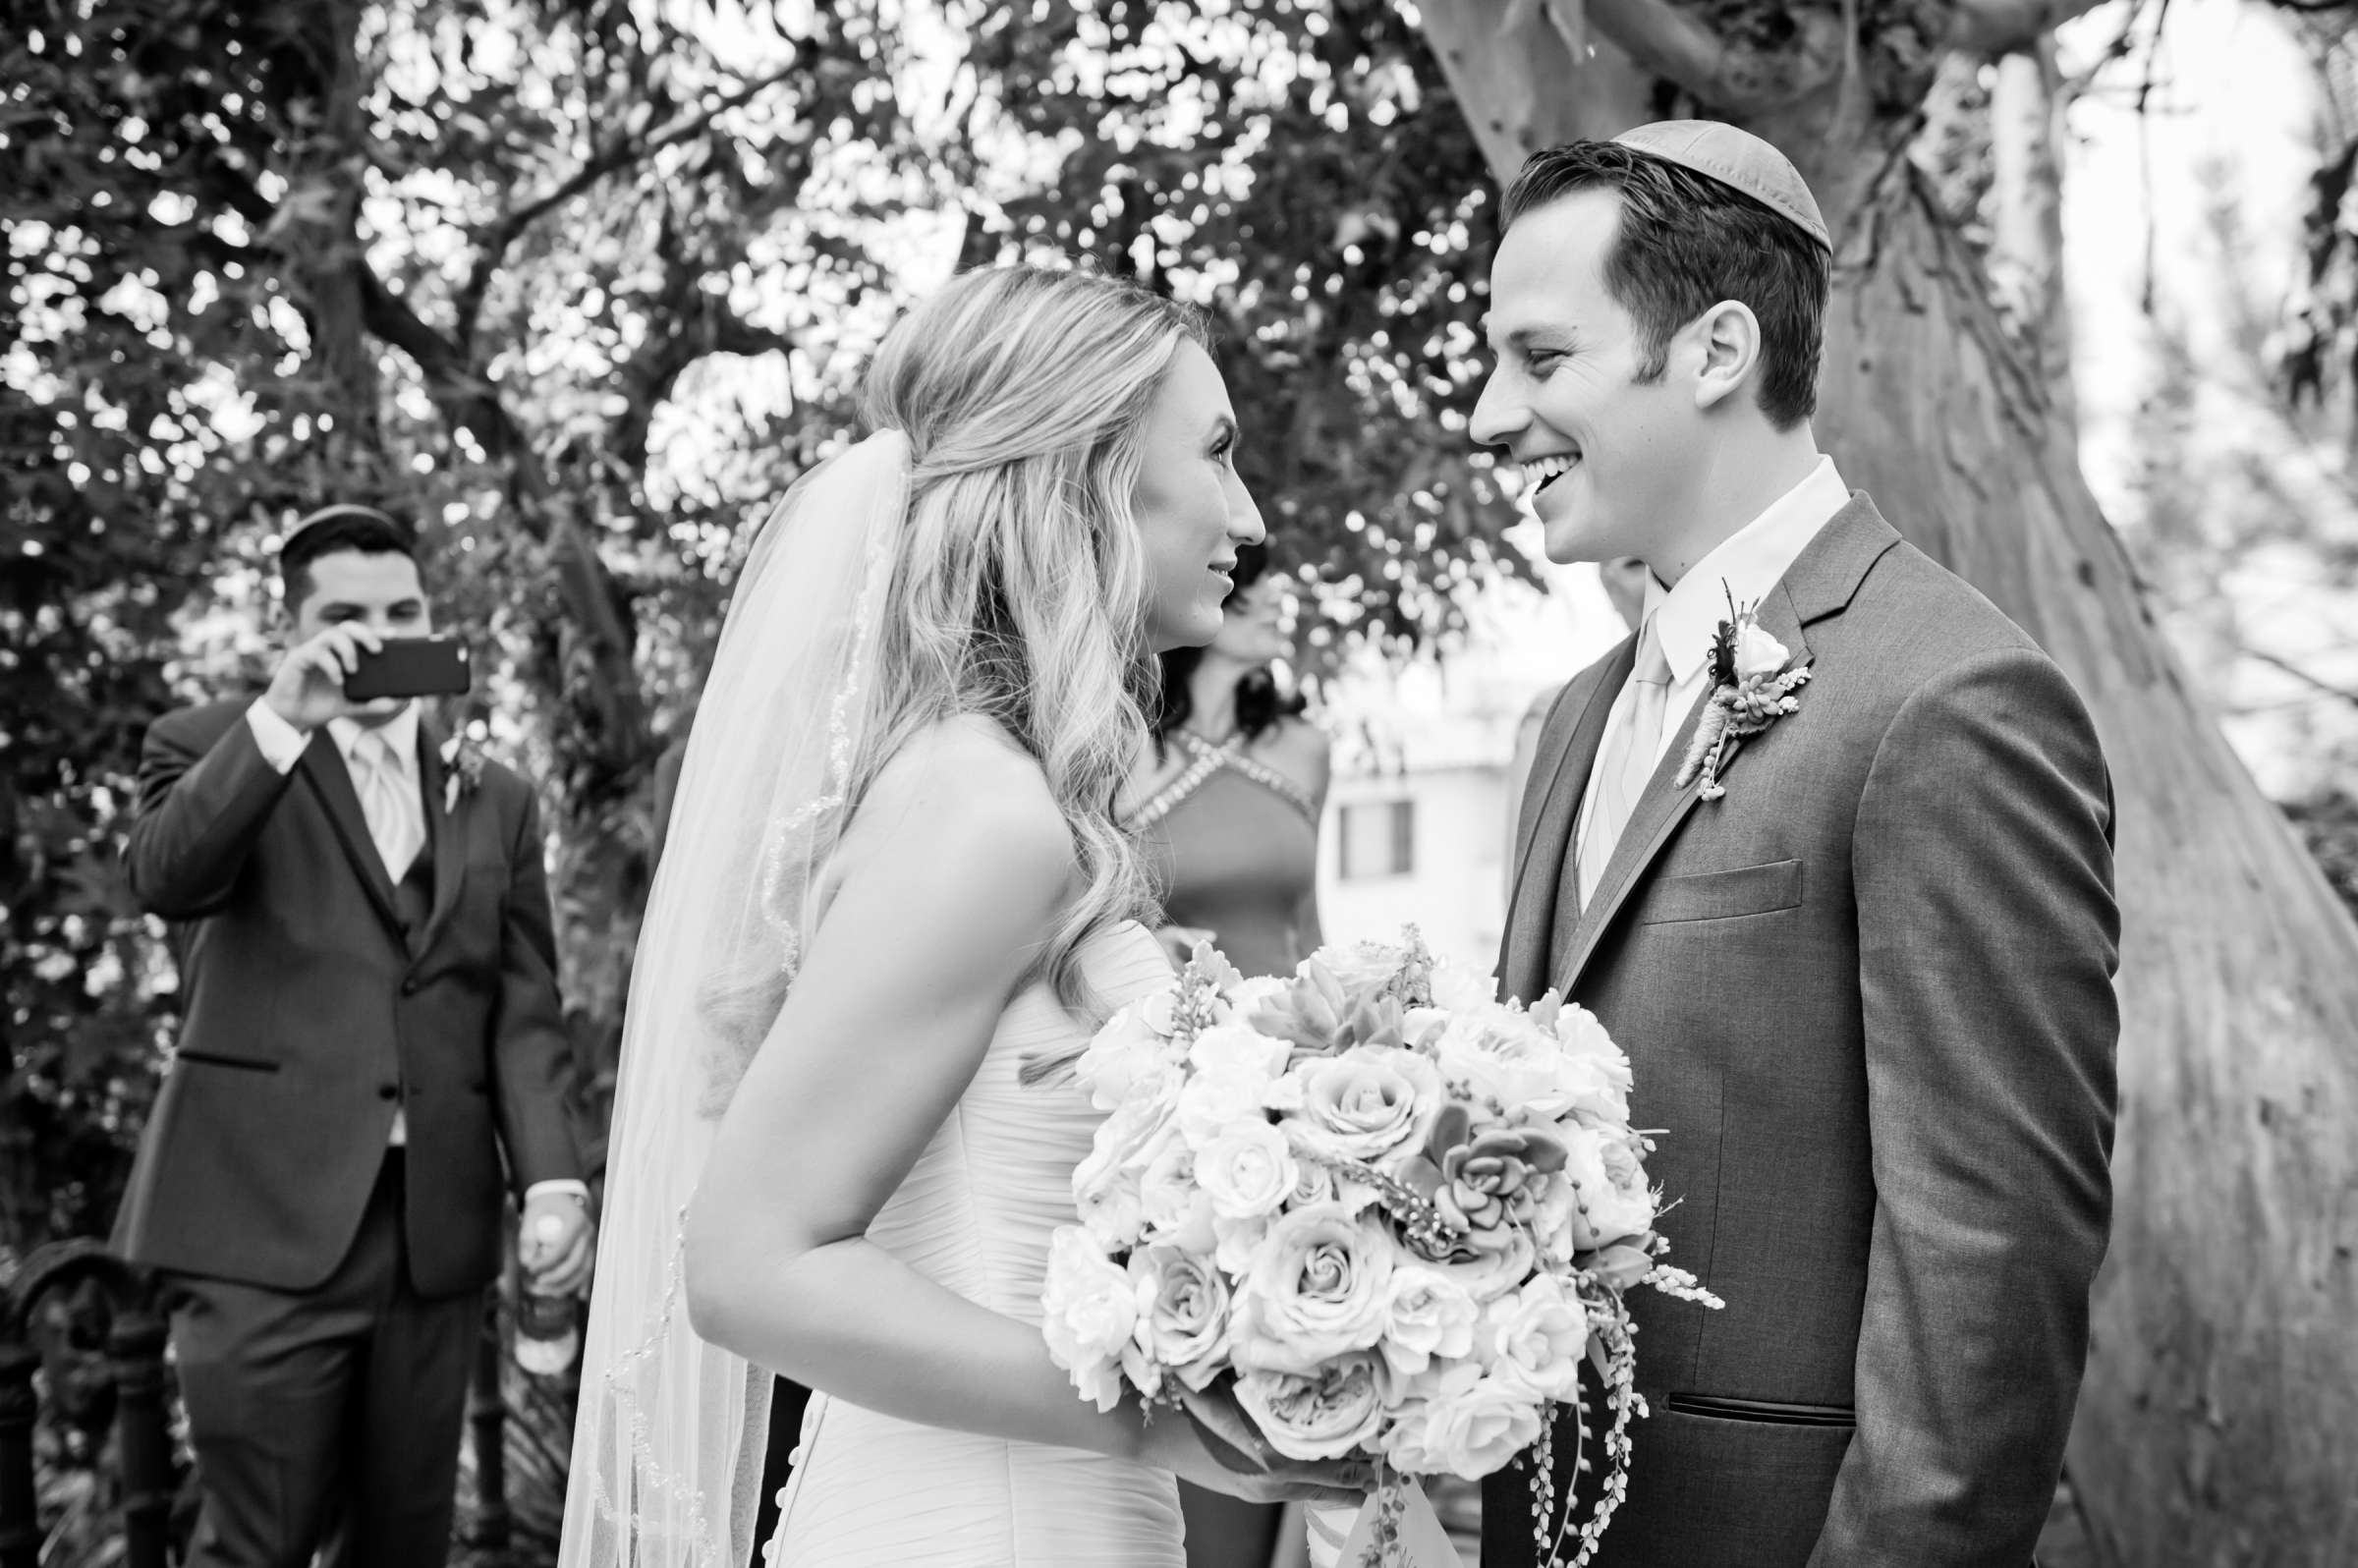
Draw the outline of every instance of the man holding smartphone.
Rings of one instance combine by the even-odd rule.
[[[139,807],[125,856],[141,906],[173,923],[186,1011],[116,1227],[118,1250],[162,1275],[204,1502],[190,1559],[195,1568],[304,1564],[324,1544],[346,1565],[437,1568],[447,1556],[464,1404],[484,1289],[499,1273],[504,1191],[524,1204],[520,1263],[543,1294],[578,1291],[591,1266],[592,1231],[571,1108],[572,1055],[562,1025],[538,813],[532,786],[503,766],[449,770],[414,694],[464,686],[464,655],[427,640],[432,622],[410,530],[372,508],[335,505],[298,523],[278,555],[289,645],[261,698],[186,708],[155,721],[144,740]]]

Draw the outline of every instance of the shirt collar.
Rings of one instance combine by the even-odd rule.
[[[1744,528],[1712,550],[1670,589],[1650,582],[1645,612],[1652,617],[1675,685],[1688,685],[1707,661],[1718,624],[1727,618],[1730,595],[1738,605],[1758,602],[1776,587],[1801,553],[1851,497],[1829,457],[1822,456],[1811,472]]]
[[[389,744],[396,759],[413,774],[417,772],[421,723],[418,704],[412,700],[392,718],[376,729]],[[339,717],[329,721],[328,728],[332,739],[349,766],[361,738],[368,732],[368,727],[349,718]]]

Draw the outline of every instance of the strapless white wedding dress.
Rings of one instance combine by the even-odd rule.
[[[1173,1481],[1167,1472],[1076,1450],[990,1438],[911,1424],[814,1392],[806,1414],[799,1460],[781,1498],[782,1512],[770,1558],[779,1568],[1180,1568],[1183,1527]],[[1079,1044],[1089,1034],[1041,981],[1019,993],[1004,1012],[974,1080],[910,1173],[870,1225],[870,1239],[934,1281],[997,1313],[1037,1325],[1050,1234],[1075,1218],[1070,1180],[1102,1118],[1075,1083],[1022,1086],[1017,1075],[1026,1056]],[[1098,933],[1081,951],[1084,974],[1107,1006],[1118,1005],[1170,979],[1163,951],[1145,927],[1129,923]]]

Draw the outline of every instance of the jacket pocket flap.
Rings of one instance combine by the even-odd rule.
[[[1656,878],[1646,886],[1633,919],[1637,924],[1727,919],[1792,908],[1803,902],[1804,861],[1793,859],[1717,872]]]
[[[281,1063],[269,1059],[198,1048],[181,1047],[172,1052],[175,1062],[185,1062],[255,1072],[276,1073],[281,1070]]]
[[[1672,1413],[1767,1425],[1850,1428],[1856,1426],[1855,1410],[1849,1407],[1782,1403],[1673,1392],[1666,1397],[1665,1404]]]

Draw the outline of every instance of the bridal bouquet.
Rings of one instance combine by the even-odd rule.
[[[1154,1405],[1222,1384],[1275,1451],[1305,1461],[1364,1456],[1402,1476],[1481,1478],[1538,1447],[1540,1561],[1555,1561],[1549,1406],[1570,1402],[1588,1425],[1579,1365],[1592,1362],[1606,1395],[1606,1484],[1574,1561],[1586,1562],[1623,1490],[1635,1398],[1633,1341],[1623,1293],[1640,1283],[1715,1306],[1688,1273],[1665,1266],[1642,1160],[1649,1144],[1628,1125],[1629,1063],[1592,1015],[1551,995],[1529,1008],[1496,1000],[1488,981],[1432,960],[1411,927],[1401,943],[1324,947],[1288,979],[1245,980],[1207,943],[1172,982],[1122,1009],[1094,1036],[1076,1071],[1106,1118],[1073,1180],[1079,1222],[1054,1234],[1043,1295],[1044,1338],[1083,1395],[1111,1410],[1127,1385]],[[1387,1481],[1352,1531],[1351,1562],[1386,1560],[1432,1510]]]

